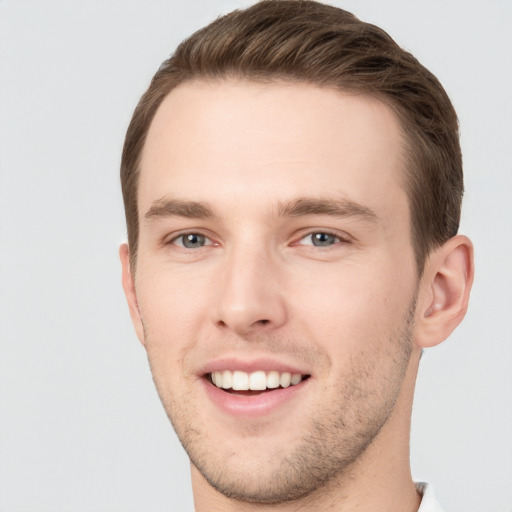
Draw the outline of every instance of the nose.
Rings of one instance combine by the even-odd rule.
[[[220,284],[216,307],[216,323],[221,328],[230,330],[240,336],[245,336],[273,330],[282,326],[287,321],[287,313],[281,276],[280,267],[275,257],[267,251],[257,248],[246,247],[242,249],[233,249],[223,262],[223,270],[220,276]]]

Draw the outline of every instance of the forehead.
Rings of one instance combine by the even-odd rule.
[[[296,196],[312,196],[339,195],[384,210],[399,196],[404,201],[403,180],[402,133],[398,119],[388,106],[375,98],[307,84],[287,83],[258,83],[243,81],[226,80],[213,82],[190,82],[180,85],[167,96],[158,110],[149,130],[142,156],[138,197],[140,214],[147,210],[152,202],[169,194],[183,199],[223,204],[239,201],[247,206],[254,198],[254,206],[260,208],[264,202],[293,200]]]

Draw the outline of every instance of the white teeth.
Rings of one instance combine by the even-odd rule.
[[[231,388],[233,384],[232,383],[233,379],[232,378],[232,374],[229,370],[225,370],[222,374],[222,388],[227,389]]]
[[[235,390],[248,390],[249,388],[249,375],[245,372],[240,371],[237,371],[233,372],[233,377],[232,388]]]
[[[288,387],[291,383],[291,373],[287,372],[285,372],[281,374],[280,379],[280,386],[284,388]]]
[[[222,372],[217,371],[212,374],[212,379],[215,385],[219,387],[222,387]]]
[[[266,383],[266,387],[271,388],[269,389],[274,389],[279,387],[279,383],[280,377],[278,372],[276,371],[270,371],[267,376]]]
[[[302,374],[292,374],[288,372],[279,373],[278,371],[270,371],[267,373],[264,371],[257,371],[250,373],[238,371],[223,370],[225,371],[216,371],[211,373],[211,380],[216,387],[226,389],[241,390],[255,390],[275,389],[280,386],[284,388],[300,383],[302,380]]]
[[[302,378],[303,377],[299,374],[292,374],[291,379],[291,385],[295,385],[301,382]]]
[[[250,374],[248,379],[249,383],[249,390],[265,390],[267,386],[267,379],[266,375],[264,371],[257,371]]]

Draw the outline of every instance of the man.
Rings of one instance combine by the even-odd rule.
[[[440,509],[428,485],[412,483],[409,462],[409,433],[414,384],[422,349],[441,343],[464,318],[473,277],[472,242],[457,234],[463,185],[456,113],[438,80],[379,28],[364,23],[342,10],[311,1],[262,1],[248,9],[223,16],[185,41],[158,71],[136,109],[126,136],[121,172],[129,241],[121,247],[123,283],[136,333],[145,348],[161,401],[190,459],[196,511],[310,510],[430,512]]]

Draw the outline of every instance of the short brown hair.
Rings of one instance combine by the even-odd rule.
[[[375,96],[388,104],[399,118],[405,135],[406,187],[410,205],[413,243],[418,270],[421,275],[425,259],[432,249],[439,246],[457,233],[463,192],[462,162],[456,113],[446,93],[438,80],[409,53],[403,49],[382,29],[359,20],[353,14],[335,7],[308,0],[264,0],[244,10],[237,10],[219,18],[181,43],[173,55],[162,64],[135,110],[126,135],[121,164],[121,179],[132,264],[135,264],[139,229],[138,220],[137,189],[141,154],[152,119],[163,100],[177,85],[190,80],[214,80],[233,77],[266,82],[281,80],[313,84]]]

